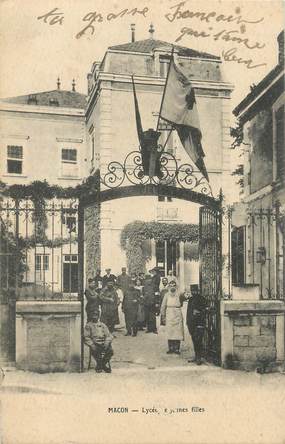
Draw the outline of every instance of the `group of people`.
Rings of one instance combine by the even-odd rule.
[[[96,363],[96,372],[111,372],[110,360],[113,354],[112,343],[115,326],[120,323],[118,308],[120,304],[125,318],[126,336],[137,336],[138,330],[143,330],[147,333],[157,334],[157,319],[160,314],[160,324],[166,326],[168,345],[167,353],[180,354],[180,345],[184,337],[184,332],[182,308],[184,302],[188,302],[186,323],[193,342],[195,353],[195,359],[198,365],[201,365],[203,335],[205,327],[206,315],[206,302],[199,292],[198,285],[190,285],[190,292],[179,293],[177,279],[170,270],[167,277],[161,279],[159,269],[156,267],[150,270],[148,274],[141,273],[129,275],[123,266],[121,274],[117,277],[111,273],[111,269],[106,269],[106,274],[101,278],[101,271],[97,270],[95,277],[88,280],[88,287],[85,292],[87,301],[86,308],[87,322],[84,333],[85,344],[89,346]],[[123,298],[117,294],[119,289]]]

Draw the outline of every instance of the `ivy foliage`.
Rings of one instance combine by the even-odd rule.
[[[243,124],[242,124],[240,120],[239,119],[235,127],[231,127],[230,130],[230,134],[232,138],[233,136],[232,148],[236,148],[241,146],[243,144],[244,140]]]
[[[4,182],[0,182],[0,191],[3,196],[6,196],[16,200],[30,199],[39,206],[44,203],[44,200],[50,200],[55,198],[60,199],[76,199],[98,191],[100,190],[100,173],[97,169],[94,175],[90,176],[80,184],[79,184],[74,187],[61,187],[57,185],[50,185],[46,180],[42,181],[34,181],[28,185],[16,184],[8,186]]]
[[[146,246],[147,240],[152,239],[156,241],[163,241],[167,240],[175,242],[184,242],[197,243],[199,238],[199,228],[197,224],[163,223],[153,221],[149,222],[139,221],[134,221],[125,226],[122,231],[120,241],[121,247],[126,253],[128,269],[130,273],[136,273],[145,271],[147,261],[150,259],[150,253]]]

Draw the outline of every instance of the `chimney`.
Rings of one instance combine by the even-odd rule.
[[[284,30],[278,35],[277,39],[278,43],[278,64],[283,65],[284,63],[284,36],[285,32]]]
[[[60,79],[58,76],[57,81],[57,89],[60,90],[61,82],[60,83]]]
[[[75,92],[76,91],[75,86],[76,86],[75,79],[73,79],[72,84],[72,91]]]
[[[133,22],[131,25],[131,42],[135,42],[135,25]]]
[[[153,39],[154,31],[155,31],[154,28],[153,24],[151,22],[149,30],[149,35],[150,37],[148,38]]]

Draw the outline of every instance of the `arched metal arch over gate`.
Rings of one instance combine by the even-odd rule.
[[[199,221],[199,240],[200,286],[202,294],[206,298],[208,307],[206,332],[204,340],[205,354],[208,359],[216,364],[220,364],[220,335],[219,302],[221,298],[222,245],[222,199],[213,197],[210,185],[203,177],[197,178],[192,166],[187,164],[178,165],[173,155],[167,152],[162,154],[160,159],[161,177],[144,176],[140,151],[136,151],[129,154],[123,163],[117,162],[111,162],[108,166],[105,173],[100,176],[100,188],[82,197],[79,202],[78,215],[79,290],[82,303],[82,333],[84,326],[84,312],[83,308],[84,294],[84,224],[85,210],[95,204],[129,197],[142,196],[159,196],[172,197],[201,205]],[[82,369],[84,348],[82,342]]]

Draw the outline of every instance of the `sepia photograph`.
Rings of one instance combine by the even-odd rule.
[[[0,0],[0,444],[285,444],[285,84],[284,67],[285,3],[281,0],[44,0]]]

